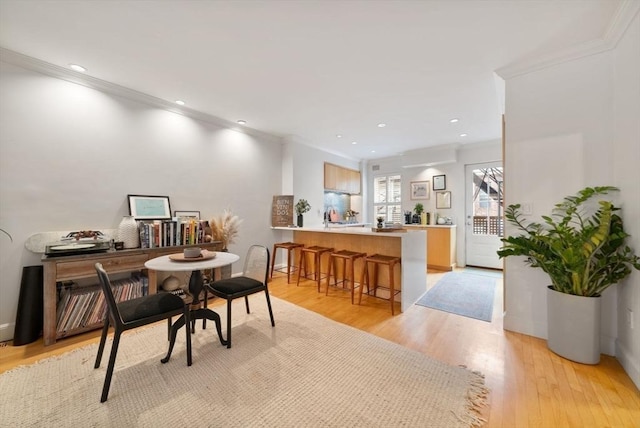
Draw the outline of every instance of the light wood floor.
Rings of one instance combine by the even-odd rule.
[[[285,275],[277,274],[270,285],[271,294],[340,322],[374,334],[453,365],[462,365],[483,373],[490,392],[487,406],[482,411],[482,416],[487,420],[486,427],[640,427],[640,393],[614,357],[603,356],[599,365],[593,366],[574,363],[559,357],[549,351],[544,340],[503,330],[501,315],[502,302],[501,283],[497,288],[493,319],[491,323],[454,315],[415,305],[405,312],[392,317],[387,301],[364,297],[362,306],[351,306],[349,292],[331,289],[328,297],[316,291],[315,283],[303,280],[298,288],[294,282],[287,284]],[[0,373],[18,365],[33,363],[41,358],[62,353],[99,340],[99,330],[62,340],[44,349],[41,339],[29,345],[17,347],[9,346],[0,348]],[[429,286],[433,285],[443,274],[430,271],[428,277]]]

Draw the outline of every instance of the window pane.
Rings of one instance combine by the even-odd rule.
[[[375,177],[374,180],[374,203],[382,203],[387,202],[387,177]]]
[[[473,170],[473,186],[474,190],[473,207],[473,233],[480,235],[492,235],[503,236],[503,230],[504,226],[502,216],[503,202],[503,170],[501,166],[497,168],[484,168]]]
[[[390,198],[389,202],[396,202],[396,203],[401,201],[401,177],[398,175],[394,176],[389,176],[389,190]]]

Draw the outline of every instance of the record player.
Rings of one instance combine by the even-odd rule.
[[[85,254],[100,252],[105,252],[110,249],[111,244],[107,237],[99,231],[80,231],[76,232],[71,232],[65,237],[58,242],[48,244],[45,248],[45,255],[50,256],[65,256]]]

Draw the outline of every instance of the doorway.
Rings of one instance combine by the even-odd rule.
[[[502,269],[502,262],[498,257],[497,252],[501,246],[501,240],[504,230],[503,212],[504,208],[504,197],[503,193],[504,185],[503,167],[501,162],[492,162],[488,163],[465,165],[466,186],[465,229],[466,253],[466,265],[495,269]]]

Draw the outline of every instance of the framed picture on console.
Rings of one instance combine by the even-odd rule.
[[[133,216],[136,220],[158,220],[171,219],[171,213],[169,197],[165,196],[137,195],[128,195],[129,209],[129,214]]]
[[[200,211],[176,211],[178,210],[174,211],[174,217],[185,217],[200,220]]]

